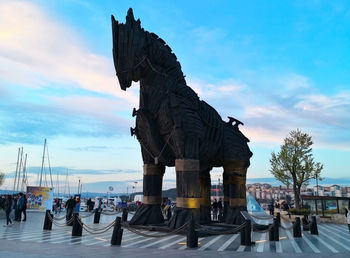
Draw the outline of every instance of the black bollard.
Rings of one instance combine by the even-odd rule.
[[[252,245],[251,236],[251,220],[246,220],[246,227],[244,228],[245,232],[245,242],[247,246],[251,246]]]
[[[46,210],[44,224],[43,229],[46,230],[52,230],[52,224],[53,216],[50,212],[50,210]]]
[[[187,247],[192,248],[198,247],[198,234],[195,230],[195,225],[193,217],[192,217],[189,224],[187,232]]]
[[[269,241],[279,241],[279,226],[277,218],[274,218],[273,221],[273,225],[269,232]]]
[[[316,216],[312,216],[312,220],[310,226],[310,233],[313,235],[318,235],[318,230],[317,225]]]
[[[277,218],[274,218],[273,221],[272,227],[270,228],[269,233],[269,241],[279,241],[279,229],[278,225]]]
[[[277,212],[276,219],[277,219],[278,227],[281,225],[281,219],[280,212]]]
[[[128,212],[126,208],[124,208],[122,214],[122,220],[123,222],[127,222],[128,214]]]
[[[73,216],[74,217],[72,231],[72,236],[82,236],[82,225],[83,223],[81,221],[79,217],[79,213],[74,213]]]
[[[245,247],[246,243],[246,236],[245,236],[246,234],[245,227],[241,229],[240,232],[240,245],[244,245]]]
[[[304,215],[304,217],[302,219],[303,231],[309,231],[310,229],[310,223],[308,217],[308,215]]]
[[[101,213],[96,207],[94,215],[94,222],[92,223],[96,224],[99,224]]]
[[[167,211],[167,220],[169,221],[172,215],[171,208],[169,207]]]
[[[69,226],[73,226],[73,221],[72,219],[73,215],[72,217],[73,211],[73,209],[69,209],[68,211],[67,209],[66,220],[66,225]]]
[[[275,235],[274,237],[275,229],[274,231],[275,224],[273,224],[269,231],[269,241],[275,241]]]
[[[274,219],[274,228],[273,226],[274,230],[274,241],[279,241],[279,228],[280,222],[277,217],[275,218]]]
[[[301,226],[300,217],[296,217],[295,223],[294,221],[293,224],[293,236],[296,238],[302,237],[301,230]]]
[[[244,221],[246,222],[246,226],[245,227],[241,229],[240,233],[241,239],[240,238],[241,245],[250,246],[252,245],[251,236],[251,220],[247,219]]]
[[[122,241],[123,229],[121,227],[121,217],[117,217],[115,221],[115,223],[112,235],[111,241],[111,245],[116,245],[120,246]]]

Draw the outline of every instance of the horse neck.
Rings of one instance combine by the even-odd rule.
[[[165,99],[174,86],[174,81],[170,78],[159,72],[154,71],[150,69],[145,72],[145,76],[140,79],[140,107],[148,109],[155,113],[158,108],[160,102]]]

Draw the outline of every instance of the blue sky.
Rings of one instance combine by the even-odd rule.
[[[180,62],[188,84],[198,93],[199,97],[215,107],[223,118],[233,116],[246,123],[241,129],[250,140],[250,146],[254,154],[248,174],[252,178],[270,177],[269,160],[272,151],[276,151],[290,131],[299,128],[313,137],[315,160],[324,164],[323,176],[340,178],[349,177],[350,166],[347,162],[350,156],[350,51],[348,44],[350,37],[350,3],[346,1],[78,1],[14,1],[0,0],[0,169],[8,176],[4,187],[11,188],[18,147],[23,146],[28,156],[28,167],[32,167],[30,182],[35,183],[35,168],[40,167],[44,138],[48,139],[51,165],[54,173],[64,174],[65,168],[71,169],[73,185],[79,176],[85,184],[101,181],[141,180],[142,176],[142,161],[137,140],[129,135],[129,129],[135,122],[131,115],[132,108],[138,106],[138,84],[126,92],[120,90],[113,66],[110,15],[114,14],[118,20],[124,21],[128,8],[132,6],[136,18],[141,18],[142,27],[159,35],[170,45]],[[170,168],[164,177],[170,181],[175,178],[174,170]],[[212,174],[212,180],[216,182],[221,170],[217,168]]]

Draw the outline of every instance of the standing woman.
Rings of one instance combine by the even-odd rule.
[[[26,221],[27,216],[26,212],[27,206],[27,201],[26,194],[23,194],[23,202],[21,210],[22,214],[23,212],[24,217],[23,221]]]
[[[10,225],[9,224],[9,222],[11,226],[12,224],[12,222],[10,218],[10,215],[12,207],[12,197],[11,195],[7,195],[6,198],[4,205],[4,209],[6,214],[6,218],[7,222],[6,221],[6,226]]]

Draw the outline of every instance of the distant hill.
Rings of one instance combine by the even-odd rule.
[[[319,180],[319,185],[323,185],[328,186],[336,184],[336,185],[345,186],[350,186],[350,178],[324,178],[324,180],[320,181]],[[282,185],[282,183],[274,178],[247,178],[247,183],[266,183],[276,186]],[[310,180],[310,182],[309,186],[311,187],[315,185],[317,185],[316,184],[315,180]]]
[[[140,190],[142,189],[142,180],[131,180],[129,181],[103,181],[83,184],[83,195],[93,198],[97,196],[111,196],[118,195],[118,196],[127,194],[126,190],[128,189],[128,194],[132,193],[132,186],[134,185],[134,181],[138,181],[138,185],[137,189]],[[336,184],[342,186],[350,186],[350,178],[326,178],[320,182],[319,180],[319,185],[329,186]],[[265,183],[270,184],[273,186],[278,186],[282,184],[274,178],[247,178],[247,184],[258,183]],[[163,190],[163,197],[176,198],[176,192],[175,188],[173,188],[175,180],[167,179],[168,185],[168,189]],[[5,194],[10,193],[13,191],[0,190],[0,194]],[[311,180],[309,187],[315,186],[315,180]],[[108,189],[111,185],[113,187],[113,191],[108,191]],[[71,194],[74,194],[76,189],[71,189]],[[139,190],[138,193],[133,194],[143,194]]]

